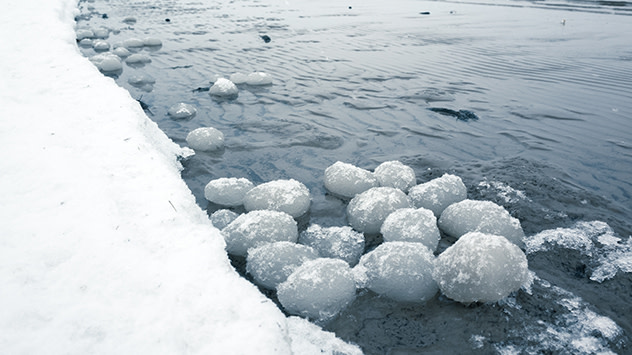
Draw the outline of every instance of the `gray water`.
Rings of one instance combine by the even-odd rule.
[[[468,198],[493,200],[520,220],[528,238],[544,230],[571,227],[582,221],[603,221],[624,241],[632,234],[632,38],[632,3],[623,1],[345,1],[227,1],[149,1],[98,0],[80,3],[79,27],[109,27],[112,45],[129,37],[160,37],[164,46],[147,52],[153,62],[140,67],[127,67],[113,79],[148,106],[147,114],[178,144],[184,145],[188,131],[210,125],[226,134],[226,148],[218,153],[199,153],[184,161],[183,176],[201,207],[211,212],[219,207],[208,204],[202,194],[207,181],[221,177],[245,177],[256,183],[291,177],[306,184],[313,196],[312,208],[302,224],[346,225],[345,202],[327,194],[322,183],[324,169],[338,160],[372,170],[382,161],[399,160],[414,168],[420,183],[449,172],[460,176],[468,187]],[[529,255],[529,267],[538,276],[530,293],[522,291],[501,304],[464,306],[441,297],[422,305],[400,305],[366,293],[327,327],[343,339],[359,344],[367,354],[462,353],[515,351],[526,353],[590,353],[590,349],[630,352],[632,277],[623,271],[600,283],[589,278],[597,265],[596,256],[563,247]],[[264,71],[274,78],[273,86],[257,87],[242,86],[235,100],[215,100],[206,91],[213,76]],[[191,120],[169,120],[166,109],[179,101],[194,104],[199,113]],[[595,321],[594,315],[614,321],[622,331],[610,336],[587,325]],[[152,88],[139,89],[128,84],[129,77],[146,73],[157,79]],[[437,110],[470,110],[478,119],[465,121]],[[121,22],[128,15],[138,20],[132,25]],[[95,55],[92,49],[81,48],[85,56]]]

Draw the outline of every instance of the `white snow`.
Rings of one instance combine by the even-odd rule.
[[[291,273],[308,260],[313,260],[319,257],[318,253],[312,248],[308,246],[285,241],[270,243],[249,250],[247,257],[247,271],[258,285],[274,290],[280,283],[284,282]]]
[[[217,129],[213,127],[200,127],[188,133],[186,137],[186,141],[190,148],[194,149],[196,151],[214,151],[222,149],[224,145],[225,138],[223,133]]]
[[[354,231],[350,226],[336,227],[322,227],[316,224],[313,224],[300,234],[298,242],[302,244],[307,245],[315,249],[321,257],[342,259],[347,262],[350,266],[354,266],[359,261],[360,257],[364,251],[365,243],[364,234]]]
[[[410,167],[398,161],[388,161],[382,163],[375,168],[374,173],[381,186],[392,187],[402,190],[404,192],[408,192],[409,188],[415,185],[416,181],[415,171]]]
[[[440,233],[437,225],[437,221],[432,211],[424,208],[415,209],[413,208],[404,208],[395,211],[387,216],[381,228],[381,233],[385,242],[397,241],[416,242],[423,244],[434,252],[438,245],[440,238]]]
[[[297,242],[298,236],[297,223],[291,216],[283,212],[267,210],[257,210],[241,215],[223,229],[221,232],[226,242],[226,251],[230,254],[241,256],[246,256],[249,249],[257,247],[267,243],[282,241]]]
[[[350,224],[355,230],[366,233],[372,234],[379,233],[382,225],[387,216],[398,209],[413,207],[407,196],[401,190],[391,187],[374,187],[355,196],[349,203],[347,207],[347,217]]]
[[[439,217],[445,208],[452,204],[466,199],[467,195],[467,189],[460,177],[449,174],[444,175],[425,183],[414,186],[407,192],[415,207],[420,208],[426,208],[432,210],[436,217]]]
[[[211,202],[226,206],[238,206],[243,204],[245,194],[255,186],[251,181],[245,178],[232,178],[220,178],[212,180],[206,185],[204,190],[205,198]]]
[[[26,2],[7,2],[0,13],[0,29],[3,52],[11,54],[0,56],[0,148],[0,196],[3,202],[0,208],[0,278],[3,284],[0,293],[0,347],[5,354],[291,354],[317,354],[358,349],[333,338],[332,334],[287,318],[249,282],[239,277],[229,263],[219,231],[213,227],[182,180],[177,157],[184,151],[166,137],[146,115],[129,93],[101,74],[78,50],[74,30],[75,0],[35,0]]]
[[[244,206],[247,211],[260,210],[272,210],[285,212],[296,218],[305,214],[309,209],[311,202],[311,196],[309,191],[305,185],[300,182],[293,179],[286,180],[280,179],[258,185],[247,192],[244,197]]]
[[[326,169],[324,175],[324,184],[327,190],[336,195],[350,198],[373,187],[379,186],[379,182],[373,173],[365,169],[360,168],[348,163],[338,161]]]

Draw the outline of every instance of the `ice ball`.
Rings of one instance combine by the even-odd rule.
[[[248,79],[248,75],[241,73],[235,73],[230,75],[229,80],[233,82],[233,83],[237,85],[246,83],[247,79]]]
[[[152,85],[157,81],[152,76],[145,74],[141,74],[139,75],[134,75],[129,77],[128,79],[128,83],[133,86],[138,87],[142,87],[146,85]]]
[[[171,118],[178,119],[188,119],[193,117],[197,114],[197,109],[192,104],[182,103],[177,103],[169,108],[167,113]]]
[[[445,174],[441,177],[437,178],[425,183],[414,186],[409,190],[408,194],[412,201],[415,207],[419,208],[423,207],[429,209],[434,213],[436,217],[439,217],[445,208],[451,204],[467,199],[467,190],[460,177],[449,174]]]
[[[105,39],[107,39],[109,36],[110,30],[106,28],[101,27],[101,28],[95,29],[93,30],[94,36],[94,38]]]
[[[414,170],[410,167],[398,161],[388,161],[381,164],[374,170],[374,174],[381,186],[393,187],[401,190],[406,193],[410,188],[416,184],[416,178]]]
[[[126,17],[121,21],[129,25],[134,24],[138,21],[137,20],[135,17],[129,16],[127,17]]]
[[[110,49],[110,45],[107,41],[101,40],[96,40],[92,42],[93,49],[97,52],[102,52],[107,51]]]
[[[131,53],[127,48],[123,47],[117,47],[111,52],[114,54],[120,57],[121,58],[126,58],[131,55]]]
[[[320,322],[325,322],[332,319],[356,298],[356,287],[352,272],[348,264],[341,259],[318,258],[318,259],[306,261],[289,276],[286,281],[277,286],[277,295],[280,303],[288,313],[305,317]]]
[[[228,209],[221,209],[212,213],[210,217],[211,222],[214,226],[220,230],[224,228],[233,221],[240,215]]]
[[[284,241],[271,243],[256,248],[250,249],[248,253],[246,270],[253,278],[256,283],[261,286],[270,289],[276,289],[278,285],[286,280],[291,273],[305,262],[311,260],[318,258],[318,253],[312,248],[308,246]]]
[[[431,251],[424,244],[409,242],[385,242],[362,257],[355,271],[356,273],[361,272],[364,286],[376,293],[399,302],[424,302],[434,297],[438,290],[437,285],[433,278],[433,273],[435,257]]]
[[[410,208],[412,205],[407,196],[401,190],[390,187],[374,187],[355,196],[349,203],[347,207],[347,214],[348,220],[351,226],[358,231],[371,234],[379,233],[383,222],[387,216],[396,210],[403,208]]]
[[[226,97],[233,97],[238,95],[238,89],[235,84],[231,81],[227,79],[223,78],[218,78],[210,89],[209,94],[213,96]]]
[[[352,266],[357,263],[364,250],[365,244],[364,235],[347,226],[341,227],[322,227],[316,224],[313,224],[300,234],[298,242],[302,244],[307,245],[315,249],[321,257],[342,259]]]
[[[433,276],[444,295],[456,301],[464,303],[481,302],[492,302],[500,300],[508,296],[511,292],[516,291],[529,282],[530,276],[526,257],[522,250],[502,236],[477,232],[472,232],[464,235],[455,243],[437,257]]]
[[[249,249],[273,242],[282,241],[297,242],[298,236],[297,223],[291,216],[284,212],[263,210],[245,213],[241,215],[223,229],[221,231],[226,243],[226,251],[230,254],[240,256],[246,256]]]
[[[232,177],[230,178],[219,178],[211,181],[205,186],[204,193],[206,199],[214,203],[226,206],[238,206],[243,204],[245,194],[253,188],[254,184],[246,178],[238,178]]]
[[[92,47],[93,45],[93,40],[89,38],[85,38],[81,40],[80,40],[78,45],[81,47],[86,48]]]
[[[413,208],[403,208],[395,211],[387,216],[381,228],[381,233],[385,242],[400,241],[413,242],[422,243],[432,251],[436,250],[440,237],[440,233],[437,224],[437,220],[432,211],[424,208],[415,209]]]
[[[144,46],[144,41],[138,38],[129,38],[123,41],[123,46],[129,49],[130,48],[140,48]]]
[[[92,30],[88,29],[80,29],[76,31],[76,37],[77,41],[82,41],[80,40],[94,38],[94,34]]]
[[[153,37],[147,37],[143,39],[143,44],[144,46],[153,47],[157,47],[162,46],[162,42],[159,38]]]
[[[311,201],[311,196],[309,191],[305,185],[293,179],[287,180],[280,179],[268,182],[257,186],[247,192],[244,198],[244,206],[247,211],[260,210],[273,210],[285,212],[296,218],[305,214],[309,209]]]
[[[265,73],[261,72],[256,72],[249,74],[246,79],[246,83],[249,85],[256,86],[270,85],[272,84],[272,80],[271,76]]]
[[[116,72],[122,70],[122,64],[118,56],[110,53],[103,53],[90,57],[90,61],[94,63],[101,72],[107,73],[112,72]]]
[[[350,198],[371,188],[379,186],[379,182],[372,172],[355,166],[351,164],[345,163],[338,161],[330,166],[325,170],[324,183],[327,190],[337,195]]]
[[[194,130],[189,133],[186,138],[186,141],[189,147],[197,151],[213,151],[221,149],[224,147],[224,134],[220,131],[215,128],[211,127],[202,127]]]
[[[151,58],[147,55],[142,53],[135,53],[128,56],[124,61],[128,64],[137,64],[135,65],[149,63],[151,62]]]
[[[447,234],[454,237],[458,238],[469,232],[477,232],[501,235],[520,247],[523,245],[524,233],[518,219],[514,218],[501,206],[489,201],[463,200],[447,207],[441,215],[438,222],[439,228]]]

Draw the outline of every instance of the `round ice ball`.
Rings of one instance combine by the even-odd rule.
[[[385,242],[362,257],[355,271],[361,273],[363,286],[378,294],[400,302],[424,302],[434,297],[438,290],[437,285],[432,276],[434,267],[435,257],[431,251],[423,244],[410,242]]]
[[[134,75],[129,77],[128,79],[128,83],[133,86],[137,87],[141,87],[147,85],[152,85],[157,81],[151,76],[146,74],[142,74],[140,75]]]
[[[320,258],[307,261],[293,272],[285,281],[277,286],[277,295],[280,303],[288,313],[305,317],[320,322],[324,322],[334,318],[337,314],[353,302],[356,296],[355,282],[349,264],[339,259]]]
[[[246,83],[247,79],[248,79],[248,75],[241,73],[233,73],[235,74],[231,74],[229,78],[233,83],[237,85]]]
[[[210,217],[211,222],[214,226],[220,230],[224,228],[233,221],[240,215],[228,209],[221,209],[212,213]]]
[[[110,53],[102,53],[91,57],[90,59],[97,67],[100,71],[105,73],[112,72],[116,72],[122,70],[122,64],[118,56]]]
[[[445,174],[441,177],[437,178],[425,183],[414,186],[409,190],[408,194],[412,201],[415,207],[419,208],[423,207],[432,210],[436,217],[439,217],[445,208],[451,204],[467,199],[467,189],[460,177],[449,174]]]
[[[88,29],[80,29],[76,31],[76,37],[77,41],[82,41],[80,40],[94,38],[94,34],[92,30]]]
[[[253,188],[254,184],[246,178],[238,178],[232,177],[230,178],[219,178],[211,181],[205,186],[204,193],[206,199],[214,203],[226,206],[238,206],[243,204],[245,194]]]
[[[94,38],[105,39],[107,39],[109,36],[110,30],[106,28],[99,28],[93,30],[94,36]]]
[[[143,42],[144,46],[153,47],[155,47],[162,46],[162,42],[159,38],[153,37],[147,37],[143,39]]]
[[[275,180],[257,186],[247,192],[244,198],[244,206],[247,211],[260,210],[270,210],[283,211],[296,218],[305,214],[309,209],[311,201],[311,196],[309,191],[305,185],[293,179],[288,180]]]
[[[442,213],[438,223],[439,228],[447,234],[454,237],[458,238],[469,232],[477,232],[501,235],[520,247],[523,245],[524,233],[518,219],[514,218],[501,206],[489,201],[463,200],[447,207]]]
[[[364,250],[365,244],[364,235],[347,226],[341,227],[322,227],[316,224],[313,224],[300,234],[298,241],[301,244],[307,245],[315,249],[321,257],[332,258],[337,258],[345,261],[352,266],[357,263]]]
[[[464,235],[455,243],[437,257],[433,276],[444,295],[456,301],[464,303],[481,302],[492,302],[500,300],[508,296],[511,292],[516,291],[529,282],[530,276],[526,257],[522,250],[502,236],[476,232],[472,232]]]
[[[129,49],[130,48],[140,48],[144,46],[144,41],[138,38],[129,38],[123,41],[123,46]]]
[[[410,188],[416,184],[416,178],[414,170],[410,167],[398,161],[388,161],[381,164],[374,170],[374,174],[381,186],[393,187],[401,190],[406,193]]]
[[[127,48],[123,47],[117,47],[111,52],[114,54],[120,57],[121,58],[126,58],[131,55],[131,53]]]
[[[272,80],[271,76],[265,73],[261,72],[256,72],[249,74],[246,79],[246,83],[249,85],[256,86],[270,85],[272,84]]]
[[[263,210],[245,213],[241,215],[223,229],[221,231],[226,243],[226,251],[230,254],[240,256],[246,256],[249,249],[273,242],[282,241],[297,242],[298,236],[297,223],[291,216],[283,212]]]
[[[383,222],[387,217],[391,213],[398,209],[413,207],[408,198],[401,190],[390,187],[375,187],[355,196],[349,203],[347,207],[347,215],[349,223],[355,230],[366,233],[372,234],[379,233]]]
[[[235,84],[231,81],[227,79],[223,78],[218,78],[210,89],[209,94],[213,96],[226,97],[233,97],[238,95],[238,89]]]
[[[110,45],[107,41],[101,40],[94,40],[92,46],[93,44],[93,49],[98,52],[102,52],[106,51],[110,49]]]
[[[381,233],[385,242],[398,241],[415,242],[423,244],[432,251],[436,250],[440,237],[440,233],[437,225],[437,221],[432,211],[422,208],[418,209],[410,208],[403,208],[395,211],[388,215],[381,227]]]
[[[128,64],[144,64],[149,63],[151,62],[151,58],[147,55],[142,53],[135,53],[128,56],[124,61]]]
[[[169,108],[167,113],[171,118],[176,119],[187,119],[191,118],[195,116],[197,112],[197,110],[194,105],[185,103],[177,103]]]
[[[270,289],[276,289],[278,285],[286,280],[291,273],[305,262],[311,260],[318,258],[318,254],[312,247],[284,241],[279,242],[270,243],[248,250],[246,271],[251,275],[256,283],[261,286]]]
[[[196,129],[192,131],[187,135],[186,140],[187,144],[193,149],[197,151],[213,151],[221,149],[224,147],[224,134],[220,131],[215,128],[211,127],[202,127]]]
[[[337,195],[350,198],[371,188],[379,186],[379,182],[372,172],[355,166],[351,164],[345,163],[338,161],[330,166],[325,170],[324,183],[327,190]]]
[[[127,24],[134,24],[138,21],[137,20],[135,17],[130,16],[126,17],[121,21]]]

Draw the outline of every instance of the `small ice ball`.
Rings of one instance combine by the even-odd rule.
[[[227,79],[223,78],[218,78],[210,89],[209,94],[213,96],[226,97],[230,97],[237,96],[239,91],[235,84],[231,81]]]
[[[321,257],[332,258],[337,258],[345,261],[352,266],[357,264],[364,250],[365,244],[364,235],[347,226],[341,227],[322,227],[316,224],[313,224],[300,234],[298,241],[301,244],[307,245],[315,249]]]
[[[356,298],[356,287],[352,272],[348,264],[340,259],[318,258],[318,259],[306,261],[289,276],[286,281],[277,286],[277,295],[280,303],[288,313],[305,317],[320,322],[325,322],[332,319]]]
[[[309,209],[311,202],[311,196],[309,191],[305,185],[293,179],[288,180],[275,180],[257,186],[247,192],[244,198],[244,206],[247,211],[260,210],[273,210],[285,212],[294,217],[299,217],[305,214]]]
[[[371,188],[379,186],[379,182],[372,172],[355,166],[351,164],[345,163],[338,161],[330,166],[325,170],[324,183],[327,190],[337,195],[350,198]]]
[[[81,47],[85,48],[92,47],[93,45],[93,40],[88,38],[83,38],[85,39],[80,40],[78,45]]]
[[[143,42],[144,46],[153,47],[157,47],[162,46],[162,42],[159,38],[153,37],[147,37],[143,39]]]
[[[403,208],[395,211],[387,216],[381,228],[381,233],[385,242],[397,241],[401,241],[422,243],[433,252],[436,250],[440,237],[440,233],[437,224],[437,220],[432,211],[422,208],[418,209],[410,208]]]
[[[123,46],[127,48],[140,48],[144,46],[144,41],[138,38],[129,38],[123,41]]]
[[[130,16],[126,17],[121,21],[127,24],[134,24],[138,21],[137,20],[135,17]]]
[[[290,274],[304,263],[304,262],[318,258],[318,253],[311,247],[285,241],[266,244],[248,251],[246,270],[253,278],[256,283],[261,286],[270,289],[276,289],[278,285],[286,280]]]
[[[463,200],[447,207],[441,215],[438,222],[439,228],[447,234],[454,237],[458,238],[469,232],[477,232],[501,235],[520,247],[523,246],[524,233],[520,224],[519,220],[513,217],[502,207],[490,201]]]
[[[126,58],[131,55],[131,53],[127,48],[123,47],[117,47],[111,52],[113,53],[121,58]]]
[[[282,241],[296,242],[298,238],[297,222],[289,215],[283,212],[263,210],[245,213],[241,215],[223,229],[221,231],[226,243],[226,251],[230,254],[240,256],[246,256],[249,249],[273,242]]]
[[[167,113],[171,118],[176,119],[187,119],[191,118],[195,116],[197,112],[197,110],[194,105],[185,103],[177,103],[169,108]]]
[[[404,242],[387,242],[382,244],[362,257],[355,271],[362,273],[363,286],[378,294],[400,302],[424,302],[434,297],[438,290],[438,287],[432,276],[434,267],[435,257],[431,251],[424,245],[420,243]]]
[[[105,39],[107,39],[109,36],[110,30],[106,28],[99,28],[93,30],[94,36],[94,38]]]
[[[414,186],[409,190],[408,194],[416,208],[422,207],[432,210],[436,217],[439,217],[445,208],[451,204],[467,199],[467,190],[460,177],[449,174],[445,174],[441,177],[437,178],[425,183]]]
[[[151,62],[151,58],[147,55],[142,53],[135,53],[128,56],[124,61],[128,64],[144,64],[149,63]]]
[[[464,235],[436,258],[433,276],[444,295],[456,301],[464,303],[481,302],[495,302],[508,296],[511,292],[516,291],[529,282],[531,278],[528,268],[527,258],[520,248],[501,236],[476,232],[472,232]]]
[[[240,215],[228,209],[221,209],[212,213],[210,217],[211,222],[216,228],[220,230],[224,228],[233,221]]]
[[[372,234],[379,233],[383,222],[387,216],[396,210],[403,208],[410,208],[412,205],[407,196],[401,190],[390,187],[375,187],[355,196],[349,203],[347,207],[347,216],[350,224],[355,230],[366,233]]]
[[[265,73],[261,72],[255,72],[248,75],[246,81],[247,85],[257,86],[270,85],[272,84],[272,80],[271,76]]]
[[[92,30],[88,29],[80,29],[76,31],[76,39],[79,41],[86,39],[94,38],[94,34]]]
[[[107,41],[101,40],[95,40],[93,43],[93,49],[98,52],[102,52],[106,51],[110,49],[110,45]]]
[[[374,174],[381,186],[394,187],[406,192],[413,186],[416,184],[416,178],[414,170],[410,167],[398,161],[388,161],[381,164],[374,170]]]
[[[231,74],[229,79],[235,84],[237,85],[246,83],[247,79],[248,79],[248,75],[241,73],[233,73],[235,74]]]
[[[118,56],[110,53],[103,53],[90,57],[90,61],[94,63],[100,71],[106,73],[110,72],[114,72],[122,70],[122,64]]]
[[[148,85],[152,85],[157,81],[151,76],[146,74],[142,74],[140,75],[134,75],[128,78],[128,83],[133,86],[137,87],[141,87],[150,84]]]
[[[202,127],[194,130],[189,133],[186,138],[186,141],[189,147],[197,151],[213,151],[221,149],[224,147],[224,142],[225,138],[223,133],[217,129],[212,127]]]
[[[214,203],[226,206],[238,206],[243,204],[245,194],[253,188],[254,184],[249,180],[245,178],[238,178],[233,177],[229,178],[219,178],[211,181],[205,186],[204,193],[206,199]]]

